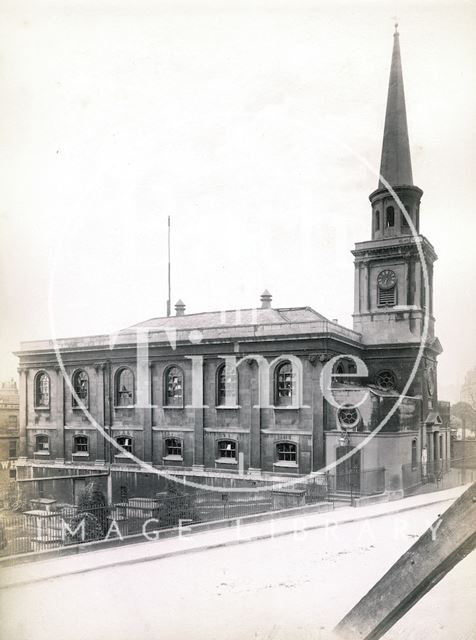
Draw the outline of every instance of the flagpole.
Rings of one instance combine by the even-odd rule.
[[[168,217],[168,288],[167,311],[167,317],[170,317],[171,313],[171,270],[170,247],[170,214]]]

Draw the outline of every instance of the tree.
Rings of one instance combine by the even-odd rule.
[[[78,498],[77,512],[73,517],[69,525],[72,531],[75,531],[84,520],[84,540],[80,529],[74,536],[68,535],[68,542],[79,542],[103,539],[108,531],[108,512],[106,499],[96,482],[92,481],[82,490]]]
[[[476,431],[476,411],[469,403],[465,402],[459,402],[451,406],[451,416],[452,416],[461,420],[462,428],[470,429],[472,431]]]

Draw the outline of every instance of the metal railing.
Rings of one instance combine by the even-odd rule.
[[[297,482],[293,487],[279,490],[267,489],[257,492],[230,492],[225,489],[221,492],[203,490],[190,492],[173,490],[157,494],[154,498],[132,497],[109,506],[101,506],[82,509],[76,505],[56,505],[49,511],[35,508],[23,503],[14,505],[22,511],[14,512],[9,508],[0,513],[0,557],[58,548],[74,544],[99,540],[109,540],[137,534],[152,534],[158,531],[175,527],[277,512],[292,508],[322,504],[324,509],[334,508],[336,502],[355,504],[355,498],[383,493],[385,489],[385,469],[379,468],[361,471],[353,470],[316,476],[310,481]]]
[[[275,512],[292,507],[323,503],[329,508],[328,487],[324,476],[293,490],[240,493],[202,491],[161,494],[154,498],[131,498],[113,505],[82,509],[74,505],[57,505],[50,511],[35,509],[15,513],[10,510],[0,511],[0,557],[58,548],[85,542],[114,539],[137,534],[152,534],[158,531],[175,527]]]

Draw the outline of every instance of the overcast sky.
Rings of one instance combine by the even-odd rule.
[[[47,295],[51,286],[57,336],[83,335],[108,332],[166,312],[166,215],[172,215],[172,299],[183,298],[189,312],[257,306],[263,288],[271,290],[274,307],[309,306],[352,327],[353,293],[353,242],[370,239],[370,195],[378,180],[359,155],[378,171],[395,16],[399,18],[403,67],[415,183],[424,190],[420,230],[436,247],[435,308],[437,333],[444,347],[439,366],[440,399],[457,400],[465,372],[476,364],[474,259],[476,230],[474,210],[476,10],[470,2],[356,2],[252,1],[192,2],[3,0],[0,9],[0,171],[2,186],[0,217],[2,244],[0,378],[16,375],[16,360],[11,354],[21,340],[51,337]]]

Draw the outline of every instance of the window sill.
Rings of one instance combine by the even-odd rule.
[[[273,466],[283,468],[283,467],[287,468],[291,468],[295,469],[298,468],[298,464],[296,462],[286,461],[279,461],[273,463]]]
[[[72,405],[72,410],[75,411],[82,411],[84,410],[83,407],[82,407],[78,405],[74,405],[73,407]],[[89,406],[88,405],[84,405],[84,408],[87,410],[89,410]]]
[[[120,406],[114,406],[114,409],[115,411],[120,410],[130,410],[135,408],[135,405],[124,405]],[[78,408],[80,408],[79,406]]]
[[[298,406],[288,405],[290,406],[282,405],[275,405],[272,407],[274,410],[281,411],[295,411],[300,409],[300,407]]]
[[[215,408],[217,410],[236,410],[241,409],[241,405],[216,405]]]
[[[126,455],[121,453],[117,453],[119,454],[115,454],[114,457],[120,459],[124,459],[131,460],[130,456],[128,455]],[[133,455],[132,453],[131,455]]]
[[[50,407],[48,406],[35,406],[34,409],[36,411],[50,411]]]
[[[183,457],[178,455],[166,455],[168,456],[163,456],[163,460],[168,461],[176,461],[183,462]]]
[[[48,451],[35,451],[34,454],[36,456],[50,456],[50,452]]]
[[[237,465],[238,461],[234,458],[218,458],[220,459],[215,459],[215,463],[220,464],[226,464],[233,465]]]
[[[162,409],[167,410],[182,410],[184,409],[184,405],[164,405],[162,408]]]
[[[89,459],[89,453],[87,452],[73,452],[73,457],[88,457]]]

